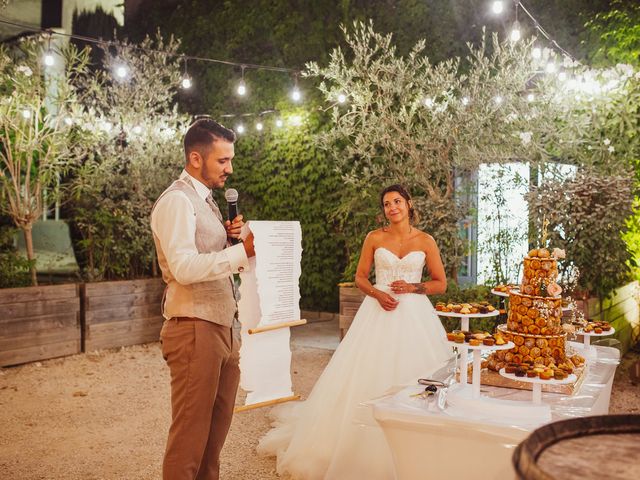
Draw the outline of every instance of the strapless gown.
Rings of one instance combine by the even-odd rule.
[[[289,404],[274,408],[275,426],[259,441],[258,454],[277,456],[277,471],[281,474],[288,473],[296,479],[313,480],[390,480],[395,478],[391,455],[381,430],[372,417],[371,408],[362,403],[381,395],[392,386],[415,383],[418,378],[428,376],[443,365],[452,355],[451,348],[445,344],[446,334],[433,306],[425,294],[398,294],[399,303],[395,310],[386,312],[373,297],[366,296],[347,333],[305,402]],[[390,292],[389,284],[396,279],[403,279],[410,283],[420,282],[425,262],[425,252],[413,251],[401,259],[385,248],[378,248],[374,254],[376,287]]]

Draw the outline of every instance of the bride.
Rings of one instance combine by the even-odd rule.
[[[432,237],[414,227],[416,216],[409,193],[401,185],[392,185],[382,191],[379,202],[389,225],[369,233],[364,241],[356,275],[356,284],[367,296],[359,309],[349,330],[305,402],[276,409],[274,428],[261,439],[258,448],[258,453],[277,456],[277,469],[280,474],[288,473],[296,479],[357,480],[386,480],[395,478],[391,456],[382,433],[364,402],[381,395],[391,386],[413,383],[420,377],[428,376],[444,364],[452,354],[445,342],[445,332],[427,295],[443,293],[446,289],[446,277],[437,245]],[[374,261],[376,282],[373,286],[368,279]],[[421,282],[425,264],[431,277],[429,281]]]

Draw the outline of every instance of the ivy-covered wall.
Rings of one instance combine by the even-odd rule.
[[[301,223],[303,238],[302,275],[300,282],[302,308],[323,311],[337,311],[337,286],[344,268],[344,243],[330,219],[331,214],[336,205],[341,180],[333,165],[328,161],[326,153],[318,149],[312,138],[320,129],[319,115],[303,117],[303,124],[297,127],[277,129],[258,135],[241,136],[237,142],[233,173],[227,185],[240,191],[240,209],[246,220],[297,220]],[[283,119],[286,124],[289,120],[285,115]]]

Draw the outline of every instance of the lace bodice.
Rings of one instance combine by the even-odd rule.
[[[396,280],[403,280],[409,283],[416,283],[421,282],[422,272],[425,262],[425,253],[421,251],[413,251],[401,258],[397,257],[395,254],[383,247],[380,247],[375,250],[374,256],[376,280],[376,285],[381,286],[386,286]]]

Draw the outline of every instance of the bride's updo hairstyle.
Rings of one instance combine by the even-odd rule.
[[[384,196],[388,193],[392,192],[396,192],[400,194],[406,201],[409,209],[409,220],[411,224],[415,224],[419,221],[419,217],[412,204],[412,200],[410,195],[404,186],[398,184],[394,184],[387,187],[381,192],[380,197],[380,206],[382,210],[384,216]]]

